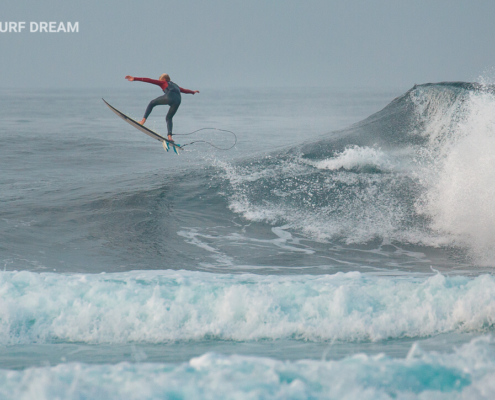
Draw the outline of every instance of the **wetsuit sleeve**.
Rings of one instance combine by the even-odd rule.
[[[134,81],[140,81],[153,84],[160,86],[163,90],[168,87],[168,82],[164,81],[156,80],[148,78],[140,78],[134,77]]]
[[[192,94],[196,93],[195,92],[191,90],[187,89],[186,89],[179,87],[181,93]]]

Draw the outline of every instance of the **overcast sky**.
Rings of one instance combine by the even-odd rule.
[[[30,33],[28,28],[21,33],[0,33],[0,88],[21,88],[124,87],[124,75],[156,77],[165,72],[182,86],[197,89],[219,87],[335,86],[408,88],[415,84],[440,81],[472,81],[492,74],[495,63],[495,1],[461,0],[361,0],[275,0],[211,0],[207,1],[173,0],[87,0],[81,1],[59,0],[2,0],[0,21],[51,22],[79,22],[79,33]]]

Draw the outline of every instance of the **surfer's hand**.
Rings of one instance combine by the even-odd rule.
[[[196,93],[201,93],[198,91],[194,91],[193,95]]]
[[[132,82],[133,80],[134,82],[134,77],[130,76],[125,76],[125,80],[126,78],[127,80]]]

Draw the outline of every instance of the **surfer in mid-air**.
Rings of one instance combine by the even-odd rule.
[[[151,101],[146,110],[143,119],[138,123],[144,125],[153,108],[158,105],[169,105],[170,107],[166,117],[168,136],[169,141],[173,142],[172,135],[173,124],[172,119],[181,104],[181,93],[194,94],[200,92],[181,88],[170,80],[170,76],[167,74],[162,74],[157,80],[146,78],[140,78],[129,76],[124,77],[129,81],[140,81],[154,84],[160,86],[164,93],[165,94]]]

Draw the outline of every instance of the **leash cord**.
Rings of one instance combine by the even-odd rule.
[[[235,133],[231,131],[222,129],[214,128],[201,128],[199,129],[189,133],[181,134],[175,134],[172,136],[187,136],[198,132],[204,130],[214,130],[222,132],[226,132],[231,134],[233,135],[235,140],[233,145],[227,148],[223,148],[219,147],[208,141],[204,140],[196,140],[189,143],[184,144],[180,146],[182,148],[189,145],[196,143],[205,143],[219,150],[221,150],[226,151],[231,149],[236,145],[237,141],[237,137]]]

